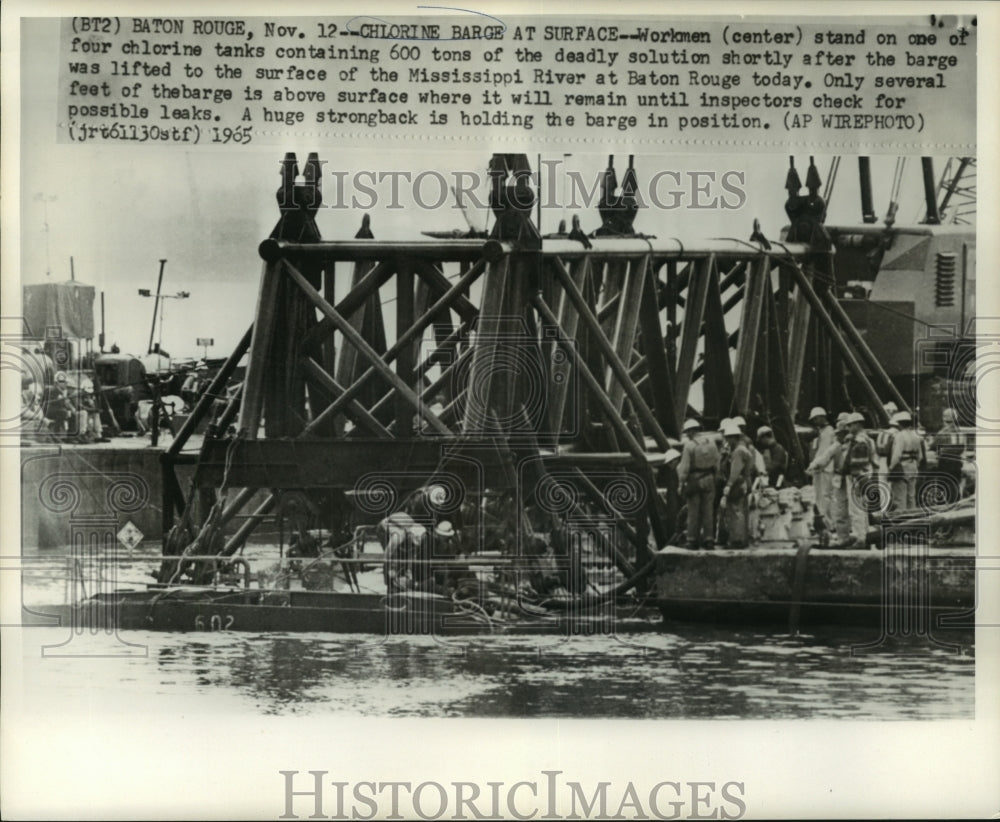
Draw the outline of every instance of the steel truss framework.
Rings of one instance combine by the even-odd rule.
[[[260,250],[264,265],[254,321],[164,456],[164,534],[178,521],[165,542],[165,553],[232,554],[293,488],[349,491],[379,472],[408,477],[415,488],[443,475],[515,490],[518,511],[539,495],[602,506],[641,565],[651,535],[664,546],[674,533],[676,510],[656,492],[661,456],[678,441],[684,417],[695,413],[709,421],[736,414],[768,421],[801,467],[803,457],[793,422],[800,411],[828,396],[839,364],[857,378],[878,423],[885,397],[905,403],[831,293],[831,246],[823,241],[811,167],[810,195],[798,196],[797,176],[789,187],[790,240],[804,236],[809,242],[769,242],[755,229],[753,240],[720,239],[691,243],[633,233],[635,174],[631,164],[620,191],[609,164],[598,231],[542,238],[530,218],[534,199],[524,180],[524,155],[493,155],[491,205],[497,220],[489,238],[384,242],[373,239],[367,217],[354,241],[323,242],[313,219],[322,201],[319,159],[311,153],[300,184],[295,154],[284,159],[278,202],[282,218]],[[180,452],[247,352],[245,384],[206,435],[199,457]],[[186,461],[197,465],[192,488],[185,496],[174,467]],[[387,339],[383,302],[393,306],[396,333]],[[704,408],[689,407],[689,392],[700,383]],[[633,559],[619,552],[615,560],[625,573],[634,570]],[[627,479],[630,491],[617,497],[607,489]],[[234,422],[239,434],[224,436]],[[226,529],[242,514],[240,527]]]

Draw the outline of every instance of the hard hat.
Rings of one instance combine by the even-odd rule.
[[[853,412],[846,418],[846,423],[850,424],[853,423],[864,423],[865,421],[864,415],[859,412]]]
[[[730,421],[726,426],[721,429],[722,436],[741,436],[741,431],[734,421]]]
[[[699,429],[702,427],[700,422],[695,419],[689,419],[684,422],[683,427],[683,431],[686,431],[695,429]]]
[[[839,423],[845,423],[849,416],[848,412],[840,412],[835,420]]]
[[[808,418],[810,421],[818,417],[826,417],[827,413],[825,409],[817,406],[811,410]]]
[[[740,416],[737,416],[732,419],[732,421],[735,425],[741,428],[746,427],[747,423],[744,417]]]
[[[910,413],[906,411],[901,411],[893,415],[891,422],[897,422],[895,423],[906,422],[912,422],[912,417]]]
[[[450,521],[442,520],[435,526],[435,535],[442,537],[452,537],[456,533]]]
[[[835,426],[835,433],[841,433],[846,431],[847,424],[846,419],[838,419]]]
[[[898,406],[892,401],[888,401],[884,406],[884,410],[889,414],[895,414],[898,410]]]
[[[727,417],[720,420],[719,425],[720,430],[727,425],[732,422],[732,418]]]
[[[757,433],[757,437],[759,438],[767,434],[773,433],[772,428],[766,425],[758,428]]]
[[[681,458],[681,454],[677,449],[671,448],[664,453],[663,458],[663,464],[668,464],[677,459]]]

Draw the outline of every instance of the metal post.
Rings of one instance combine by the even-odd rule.
[[[874,211],[870,162],[870,158],[866,156],[858,157],[862,218],[864,223],[868,224],[872,224],[877,221],[877,217]]]
[[[940,217],[937,202],[936,194],[937,194],[933,168],[933,157],[926,156],[921,158],[923,175],[924,191],[926,207],[926,216],[924,222],[925,224],[934,225],[940,224]]]
[[[147,353],[148,354],[153,353],[153,339],[155,334],[157,315],[159,310],[161,289],[166,259],[160,259],[160,265],[156,295],[154,306],[154,310]]]

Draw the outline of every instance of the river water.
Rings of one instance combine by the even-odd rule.
[[[537,637],[485,636],[442,644],[429,637],[380,640],[355,635],[131,632],[122,635],[132,648],[85,635],[54,651],[84,654],[71,657],[51,657],[42,645],[58,646],[68,638],[68,629],[32,628],[25,632],[22,657],[25,692],[37,708],[75,710],[84,694],[87,703],[116,711],[140,703],[143,711],[228,712],[286,715],[464,717],[750,718],[947,719],[974,717],[974,656],[969,644],[954,652],[916,642],[907,647],[852,654],[850,646],[872,640],[872,632],[831,629],[793,637],[771,632],[674,625],[655,632],[621,637],[578,637],[545,641]],[[130,656],[86,656],[130,651]]]
[[[383,717],[582,717],[684,719],[731,718],[764,719],[970,719],[974,717],[975,661],[972,631],[943,637],[956,645],[950,649],[920,638],[866,650],[858,647],[879,639],[878,628],[832,627],[806,630],[795,636],[773,629],[660,622],[657,614],[637,632],[582,637],[490,635],[441,640],[430,637],[378,637],[332,633],[148,632],[71,636],[68,628],[32,627],[21,632],[22,681],[26,698],[38,708],[73,710],[84,692],[88,703],[113,711],[140,706],[143,712],[165,711]],[[43,603],[61,602],[67,594],[56,561],[39,563],[24,573],[23,602],[44,612]],[[150,566],[139,556],[121,565],[119,582],[135,583]]]

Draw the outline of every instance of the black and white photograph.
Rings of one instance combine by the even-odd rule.
[[[1000,16],[984,3],[867,5],[737,4],[450,7],[303,3],[279,9],[224,3],[135,5],[44,3],[3,8],[2,459],[2,696],[0,807],[6,819],[490,819],[993,818],[1000,810],[998,550],[994,547],[1000,306],[996,290],[997,58],[989,52]]]

